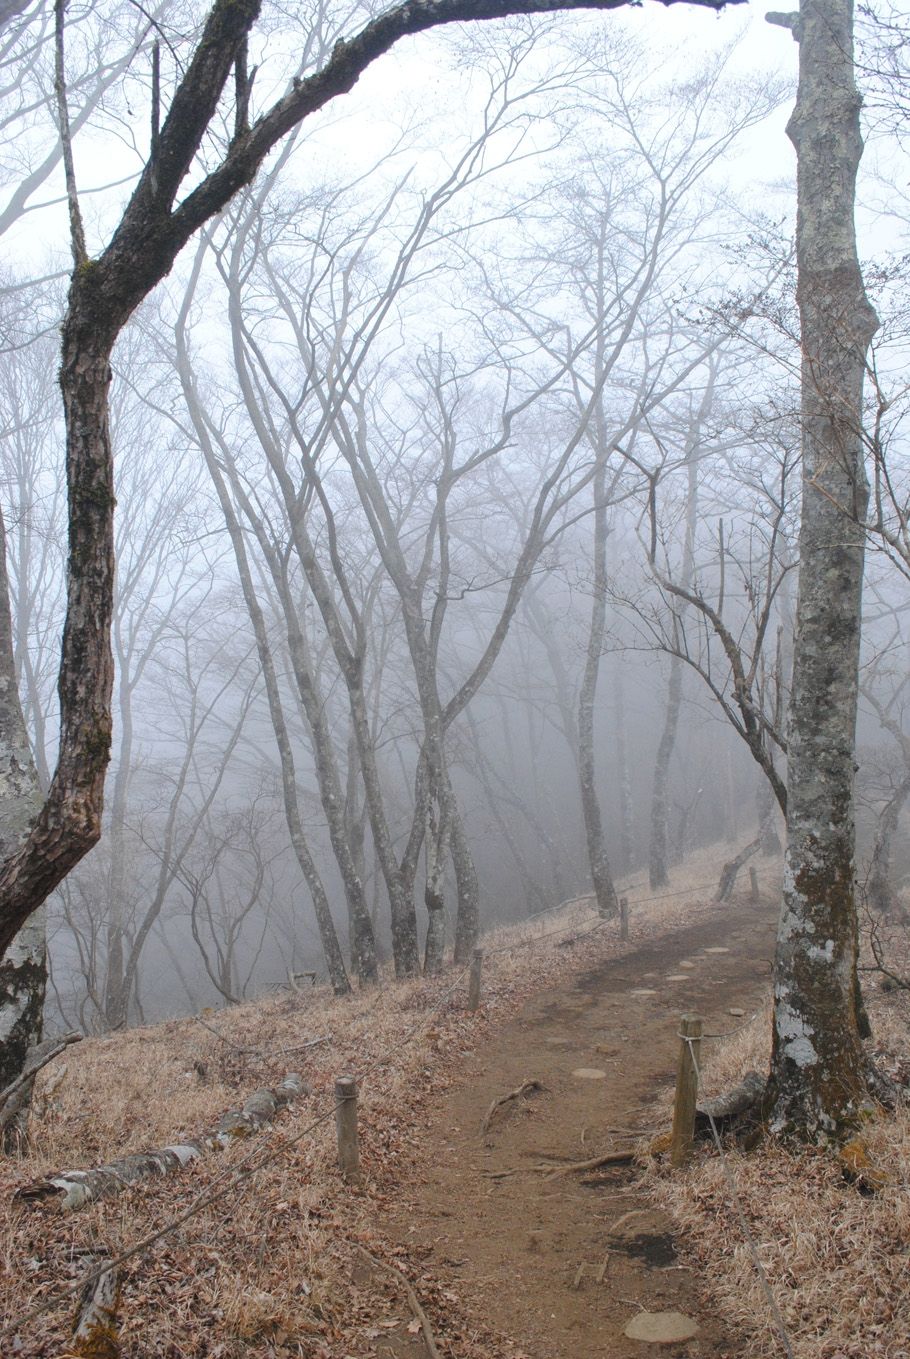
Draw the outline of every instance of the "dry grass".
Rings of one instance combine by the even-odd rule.
[[[582,899],[530,924],[487,936],[483,1009],[476,1017],[465,1012],[465,976],[397,984],[337,1001],[323,988],[271,997],[204,1017],[221,1038],[192,1018],[85,1042],[66,1055],[67,1076],[45,1101],[38,1092],[33,1148],[26,1159],[0,1165],[0,1326],[8,1325],[82,1275],[84,1252],[104,1247],[115,1256],[167,1223],[205,1189],[224,1181],[230,1192],[125,1267],[121,1310],[123,1349],[132,1359],[302,1355],[325,1359],[405,1353],[410,1311],[393,1278],[364,1270],[357,1245],[392,1260],[408,1275],[452,1359],[519,1356],[514,1344],[468,1314],[460,1299],[380,1235],[383,1208],[408,1176],[421,1172],[415,1157],[415,1130],[427,1125],[434,1100],[460,1077],[466,1055],[531,993],[635,945],[620,945],[613,922],[601,930],[590,904]],[[146,1184],[68,1217],[13,1205],[15,1188],[56,1171],[85,1166],[201,1132],[260,1084],[272,1084],[290,1070],[300,1070],[315,1091],[255,1142],[265,1162],[251,1178],[232,1186],[231,1173],[251,1147],[240,1143],[181,1174]],[[718,856],[704,854],[677,872],[664,900],[638,907],[648,887],[628,885],[635,941],[710,915]],[[346,1189],[335,1171],[332,1084],[337,1074],[369,1070],[361,1096],[363,1188]],[[0,1342],[0,1350],[31,1359],[65,1352],[75,1305],[71,1298]],[[301,1053],[283,1052],[326,1033],[332,1041]],[[56,1079],[53,1066],[42,1076],[43,1090]],[[325,1119],[312,1133],[299,1136],[319,1115]]]
[[[767,1143],[751,1154],[729,1153],[729,1162],[744,1212],[791,1340],[795,1359],[910,1359],[910,1109],[905,1107],[871,1121],[863,1140],[870,1162],[888,1181],[871,1197],[847,1182],[836,1159],[820,1153],[791,1151]],[[710,1303],[750,1338],[749,1359],[769,1359],[783,1352],[717,1156],[706,1146],[685,1174],[669,1174],[652,1166],[655,1194],[671,1212],[680,1232],[684,1259],[697,1270]],[[767,1070],[770,1026],[767,1015],[730,1040],[702,1045],[702,1070],[710,1094],[732,1086],[747,1069]],[[867,982],[867,994],[879,1058],[904,1078],[910,1049],[910,1010],[907,993],[884,992],[877,980]]]

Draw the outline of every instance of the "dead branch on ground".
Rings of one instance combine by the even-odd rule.
[[[22,1073],[0,1093],[0,1135],[13,1122],[28,1099],[34,1079],[38,1072],[72,1044],[81,1041],[82,1035],[74,1031],[63,1035],[45,1040],[30,1050],[26,1057]]]
[[[121,1350],[118,1341],[117,1312],[120,1293],[119,1271],[109,1267],[86,1284],[74,1324],[72,1353],[80,1359],[120,1359]],[[100,1262],[109,1257],[107,1251],[88,1252],[88,1263],[91,1274]]]
[[[437,1347],[429,1320],[413,1288],[404,1273],[398,1267],[387,1261],[376,1258],[362,1246],[359,1249],[368,1262],[376,1269],[384,1268],[400,1280],[406,1291],[409,1305],[415,1318],[420,1324],[430,1359],[440,1359],[440,1355]]]

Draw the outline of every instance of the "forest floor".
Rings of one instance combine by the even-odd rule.
[[[421,1138],[415,1160],[422,1168],[385,1230],[417,1253],[477,1312],[490,1318],[536,1359],[640,1359],[657,1353],[729,1359],[747,1354],[745,1343],[712,1309],[689,1267],[678,1261],[671,1219],[658,1207],[637,1165],[561,1175],[551,1180],[534,1168],[545,1163],[555,1170],[662,1131],[652,1124],[655,1092],[672,1079],[678,1051],[678,1016],[691,1010],[703,1016],[707,1033],[736,1028],[743,1014],[764,1009],[776,914],[767,897],[760,906],[738,903],[733,917],[712,918],[643,943],[624,956],[586,969],[561,986],[532,998],[481,1047]],[[682,1313],[699,1324],[698,1337],[684,1346],[651,1345],[623,1337],[624,1326],[639,1311]],[[500,1108],[484,1136],[478,1132],[492,1102],[531,1079],[544,1087]]]
[[[752,903],[747,882],[723,908],[712,902],[723,849],[692,856],[658,898],[630,884],[632,939],[621,942],[616,921],[600,922],[586,898],[487,937],[482,1007],[469,1012],[464,971],[334,998],[324,988],[274,995],[214,1013],[83,1041],[41,1074],[28,1156],[0,1163],[0,1355],[40,1359],[70,1355],[81,1278],[102,1252],[121,1257],[118,1323],[122,1356],[147,1359],[428,1359],[424,1316],[441,1359],[682,1359],[767,1359],[782,1352],[717,1156],[704,1144],[683,1174],[648,1153],[652,1132],[668,1128],[680,1013],[697,1008],[711,1033],[742,1029],[729,1040],[702,1045],[702,1069],[709,1094],[729,1087],[747,1067],[766,1068],[769,1025],[760,1012],[768,993],[779,868],[760,864],[761,900]],[[872,1197],[847,1184],[835,1160],[766,1147],[752,1156],[730,1152],[737,1191],[799,1359],[910,1359],[910,1114],[898,1111],[870,1127],[867,1150],[882,1179]],[[20,1204],[15,1191],[51,1175],[199,1135],[259,1086],[276,1086],[289,1069],[304,1073],[308,1093],[268,1130],[165,1178],[150,1180],[71,1214]],[[344,1071],[360,1074],[361,1181],[345,1185],[335,1163],[333,1080]],[[886,1062],[910,1049],[907,992],[886,995],[876,981],[866,990]],[[656,1346],[624,1338],[625,1323],[640,1311],[681,1311],[700,1327],[688,1344]],[[636,1148],[635,1166],[547,1175],[615,1148]],[[500,1107],[480,1134],[490,1104],[530,1079],[544,1087]]]

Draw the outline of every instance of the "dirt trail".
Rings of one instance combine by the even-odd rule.
[[[677,1264],[669,1222],[636,1186],[637,1172],[624,1168],[575,1174],[550,1181],[530,1170],[498,1179],[490,1175],[551,1160],[553,1165],[586,1159],[625,1142],[614,1131],[642,1129],[655,1087],[672,1079],[677,1057],[676,1019],[687,1010],[703,1014],[708,1032],[736,1027],[729,1009],[753,1010],[767,990],[774,925],[769,905],[742,908],[733,920],[703,922],[647,942],[619,959],[608,961],[533,999],[467,1062],[464,1083],[444,1099],[415,1159],[424,1173],[407,1187],[407,1202],[382,1228],[425,1260],[428,1268],[492,1326],[513,1339],[533,1359],[625,1359],[680,1355],[692,1359],[741,1359],[745,1351],[721,1320],[706,1313],[690,1272]],[[654,1345],[625,1339],[622,1328],[638,1310],[683,1312],[699,1322],[699,1336],[686,1344]],[[546,1091],[511,1103],[497,1113],[485,1138],[478,1131],[492,1101],[530,1079],[542,1080]],[[605,1073],[601,1078],[575,1074],[586,1069]],[[602,1284],[596,1275],[607,1260]]]

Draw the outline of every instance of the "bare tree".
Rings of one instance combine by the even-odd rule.
[[[784,895],[775,962],[774,1044],[767,1102],[773,1128],[810,1139],[834,1138],[855,1122],[868,1091],[868,1069],[861,1042],[862,1013],[858,986],[853,797],[864,533],[846,521],[837,506],[852,503],[862,520],[868,491],[863,464],[862,399],[867,349],[879,322],[864,290],[853,225],[856,175],[862,150],[853,62],[853,15],[850,0],[803,0],[799,14],[782,19],[799,41],[800,87],[788,130],[797,152],[798,221],[797,226],[798,299],[801,319],[803,484],[799,587],[788,732],[787,843]]]
[[[672,661],[696,674],[761,770],[782,813],[786,813],[786,783],[775,762],[786,756],[785,720],[790,621],[785,605],[785,583],[796,562],[791,543],[796,509],[794,488],[796,456],[786,431],[763,430],[761,411],[755,422],[724,429],[720,412],[709,421],[710,403],[693,413],[684,442],[683,459],[687,475],[682,562],[673,563],[668,528],[660,525],[659,496],[654,495],[650,509],[648,554],[659,603],[626,598],[639,624],[641,640],[668,653]]]
[[[183,861],[177,875],[188,896],[191,932],[204,964],[206,974],[221,997],[229,1003],[237,1003],[245,998],[262,950],[269,923],[267,904],[271,896],[271,856],[265,850],[267,820],[255,797],[242,812],[223,814],[216,825],[209,817],[194,854]],[[243,938],[250,925],[258,929],[258,937],[241,961]]]

